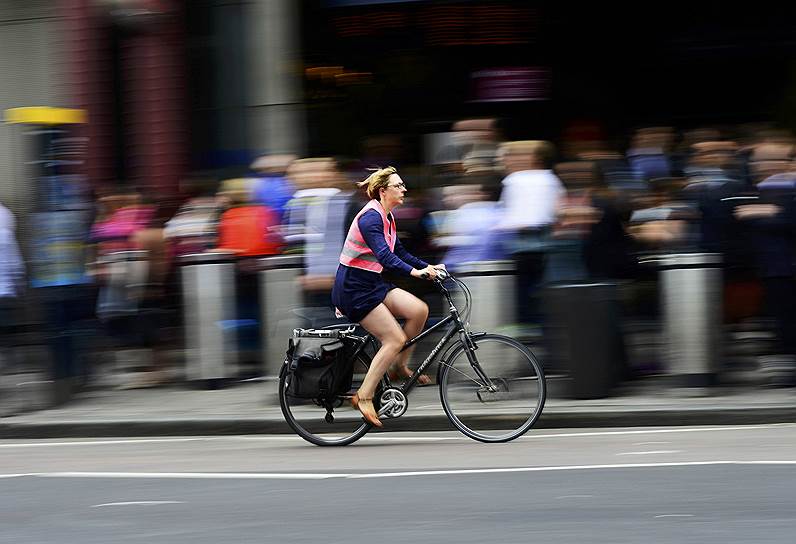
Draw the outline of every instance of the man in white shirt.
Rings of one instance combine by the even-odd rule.
[[[519,322],[526,324],[534,322],[537,316],[530,298],[537,288],[543,276],[549,231],[556,218],[556,211],[560,201],[565,195],[564,186],[550,168],[554,151],[552,144],[544,141],[519,141],[505,143],[501,148],[502,162],[508,175],[504,178],[501,196],[502,217],[498,224],[505,251],[514,257],[517,269],[518,307]]]
[[[520,141],[505,143],[501,149],[504,168],[508,174],[502,182],[503,188],[500,199],[504,212],[499,227],[503,230],[518,231],[524,229],[547,228],[555,221],[556,209],[559,201],[565,194],[564,186],[549,167],[553,152],[552,144],[542,141]]]

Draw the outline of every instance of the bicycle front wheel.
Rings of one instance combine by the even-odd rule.
[[[529,430],[541,415],[546,397],[546,386],[542,367],[531,352],[521,343],[509,337],[488,334],[472,338],[477,348],[472,354],[472,363],[465,345],[459,343],[445,360],[440,362],[439,386],[442,405],[451,422],[465,435],[483,442],[505,442],[515,439]]]
[[[281,409],[287,423],[301,438],[320,446],[342,446],[350,444],[362,437],[370,430],[371,425],[363,421],[360,411],[350,405],[350,399],[361,383],[369,367],[369,360],[361,353],[354,362],[354,377],[351,391],[334,399],[331,403],[331,413],[320,402],[310,399],[298,398],[289,394],[289,381],[291,377],[285,364],[280,372],[279,387],[279,398]]]

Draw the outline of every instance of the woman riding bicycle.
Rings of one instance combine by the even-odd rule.
[[[428,314],[428,307],[423,301],[383,279],[381,273],[385,268],[415,277],[432,279],[436,277],[436,268],[444,268],[444,264],[432,266],[407,252],[398,239],[395,220],[391,212],[398,205],[403,203],[407,188],[394,167],[387,167],[373,173],[358,186],[365,187],[370,200],[353,220],[343,247],[332,293],[332,302],[338,310],[352,321],[357,322],[380,341],[381,347],[374,357],[359,389],[352,399],[352,403],[373,426],[382,427],[371,401],[381,377],[391,368],[391,377],[408,377],[413,374],[406,364],[413,349],[401,351],[407,339],[416,336],[424,327]],[[406,319],[402,330],[395,318]],[[422,375],[419,383],[429,383],[429,377]]]

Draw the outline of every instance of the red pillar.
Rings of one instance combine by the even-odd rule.
[[[84,171],[94,188],[113,186],[117,180],[113,179],[115,163],[113,65],[110,36],[111,24],[120,24],[125,28],[120,59],[123,82],[123,112],[128,147],[124,149],[127,179],[150,197],[170,199],[177,195],[180,179],[186,175],[188,153],[187,122],[185,102],[185,60],[183,52],[185,43],[183,3],[177,0],[140,0],[128,3],[128,7],[146,10],[147,14],[139,16],[133,15],[134,20],[112,19],[110,6],[93,0],[61,0],[59,6],[65,29],[64,46],[66,50],[65,77],[68,85],[67,94],[72,106],[88,111],[88,124],[81,129],[82,135],[89,137]]]
[[[186,174],[188,149],[185,89],[184,14],[181,2],[170,0],[143,0],[139,3],[157,16],[125,40],[122,50],[123,71],[128,102],[124,104],[130,147],[128,151],[131,180],[146,193],[159,199],[172,199],[177,195],[180,181]]]
[[[67,87],[64,93],[69,106],[87,110],[88,123],[77,130],[78,134],[88,138],[85,161],[81,169],[93,187],[100,190],[114,183],[114,156],[113,101],[111,60],[111,49],[106,18],[93,0],[61,0],[58,5],[64,30],[62,43],[64,56],[62,80]]]

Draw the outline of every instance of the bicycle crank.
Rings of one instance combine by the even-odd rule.
[[[378,413],[378,417],[395,418],[402,416],[406,411],[408,407],[408,400],[405,395],[400,389],[393,387],[388,387],[382,391],[380,398],[380,407]]]

